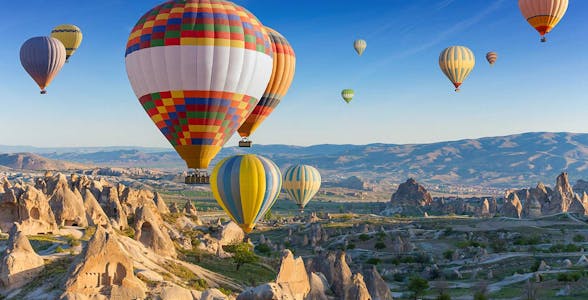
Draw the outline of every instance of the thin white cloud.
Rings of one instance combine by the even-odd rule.
[[[465,30],[475,25],[500,8],[505,1],[506,0],[499,0],[495,1],[485,9],[472,17],[457,23],[443,31],[437,34],[434,38],[430,39],[423,43],[405,51],[391,55],[376,62],[370,67],[368,67],[366,71],[358,73],[358,74],[354,81],[356,81],[360,78],[368,76],[377,70],[399,59],[405,58],[419,53],[437,45],[448,38]],[[437,6],[441,7],[439,10],[451,4],[455,0],[445,0]],[[417,26],[409,26],[405,29],[407,33]]]

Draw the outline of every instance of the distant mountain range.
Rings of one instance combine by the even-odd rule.
[[[280,145],[254,145],[251,149],[231,147],[223,149],[214,163],[219,159],[231,155],[242,153],[253,153],[263,155],[273,160],[280,166],[302,163],[317,166],[325,175],[345,177],[355,175],[377,182],[382,181],[399,183],[411,176],[426,184],[446,184],[481,185],[499,187],[524,187],[535,184],[539,181],[549,183],[562,171],[568,171],[573,179],[588,178],[588,134],[560,133],[525,133],[515,135],[424,144],[401,145],[385,144],[355,145],[319,145],[307,147]],[[154,148],[116,147],[114,148],[91,148],[45,149],[39,150],[27,149],[31,152],[38,153],[50,159],[102,166],[161,168],[183,169],[186,165],[173,150]],[[0,150],[21,148],[0,146]]]

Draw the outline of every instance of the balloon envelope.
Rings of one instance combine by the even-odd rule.
[[[236,223],[247,233],[251,232],[257,223],[271,208],[279,195],[282,183],[281,173],[278,167],[270,160],[264,157],[249,154],[245,155],[238,155],[224,159],[216,165],[211,175],[210,181],[213,194],[218,203],[234,222]]]
[[[499,55],[495,52],[488,52],[486,56],[486,58],[490,65],[494,65],[497,60],[498,56]]]
[[[457,92],[465,79],[469,76],[475,65],[475,57],[473,53],[469,48],[462,46],[451,46],[442,51],[439,58],[439,65],[442,71],[450,80],[454,85]]]
[[[57,39],[49,37],[33,37],[25,42],[21,47],[20,52],[20,60],[23,67],[38,85],[42,94],[46,93],[45,89],[59,72],[62,68],[65,62],[66,56],[66,50],[62,43]]]
[[[55,38],[61,41],[65,47],[66,51],[66,61],[70,58],[79,47],[82,41],[83,37],[82,33],[79,27],[71,24],[64,24],[54,27],[51,33],[51,37]]]
[[[312,166],[304,165],[291,166],[284,172],[283,181],[283,188],[292,200],[298,205],[300,209],[303,209],[319,190],[321,185],[321,176],[318,170]]]
[[[350,103],[352,100],[354,96],[354,90],[350,89],[344,89],[341,93],[341,95],[344,101],[348,103]]]
[[[519,7],[523,15],[530,25],[537,30],[542,37],[542,41],[546,41],[544,37],[549,32],[561,21],[567,10],[569,2],[568,0],[519,0]]]
[[[268,85],[261,99],[251,114],[241,126],[238,131],[241,137],[249,137],[273,111],[277,107],[281,100],[287,93],[294,78],[296,59],[294,51],[290,44],[281,34],[274,30],[266,27],[270,39],[273,52],[273,68],[271,77]]]
[[[357,39],[359,40],[354,41],[354,47],[355,51],[359,54],[360,57],[362,55],[367,47],[367,43],[366,41],[362,39]]]
[[[128,76],[134,91],[144,109],[162,133],[186,162],[189,168],[205,169],[227,141],[242,124],[258,103],[269,81],[273,65],[272,52],[267,32],[261,23],[245,9],[228,1],[214,0],[177,0],[167,2],[147,12],[136,24],[128,40],[125,60]]]

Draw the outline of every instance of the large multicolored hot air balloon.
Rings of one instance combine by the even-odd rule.
[[[240,143],[240,146],[251,146],[251,141],[247,140],[252,134],[273,111],[278,105],[287,92],[293,80],[295,71],[296,59],[294,51],[288,42],[281,34],[274,30],[266,27],[271,43],[274,56],[273,59],[273,71],[268,85],[261,99],[249,117],[245,121],[238,130],[239,134],[243,139]]]
[[[542,37],[541,41],[546,43],[546,35],[558,24],[565,14],[567,10],[569,1],[567,0],[519,0],[519,7],[523,15],[530,25],[536,29]]]
[[[495,52],[488,52],[486,56],[487,61],[488,61],[491,66],[494,65],[497,60],[498,56],[499,55]]]
[[[475,65],[475,57],[473,53],[469,48],[462,46],[451,46],[442,51],[439,58],[439,65],[444,74],[448,77],[455,87],[455,91],[458,92],[461,85],[471,72]]]
[[[64,45],[57,39],[49,37],[33,37],[25,42],[21,47],[20,52],[20,60],[23,67],[38,85],[41,90],[40,94],[46,94],[46,88],[63,67],[66,57],[66,51]]]
[[[298,205],[301,212],[312,198],[313,198],[320,188],[321,184],[321,176],[318,170],[312,166],[304,165],[296,165],[288,168],[285,172],[283,178],[283,188],[292,200]]]
[[[361,56],[367,47],[367,43],[366,41],[362,39],[359,39],[354,41],[354,48],[357,53]]]
[[[126,52],[126,66],[129,79],[135,93],[146,112],[190,168],[205,172],[211,161],[254,109],[268,84],[272,72],[273,62],[270,40],[263,25],[247,10],[229,1],[217,0],[174,0],[157,6],[140,18],[129,37]]]
[[[282,183],[281,173],[278,167],[269,159],[251,154],[234,156],[224,159],[215,166],[210,178],[212,191],[214,196],[218,203],[234,222],[240,226],[246,233],[250,233],[253,229],[258,221],[269,211],[277,199],[279,195]]]
[[[56,27],[51,31],[51,37],[58,39],[62,42],[66,49],[66,63],[81,44],[83,37],[82,33],[79,27],[71,24],[64,24]]]
[[[352,101],[355,94],[354,95],[354,90],[350,89],[344,89],[341,93],[341,95],[344,101],[348,103],[349,103]]]

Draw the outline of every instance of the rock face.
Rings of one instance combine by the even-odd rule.
[[[58,173],[52,180],[54,181],[55,187],[51,193],[49,189],[48,190],[51,194],[49,202],[58,224],[68,226],[79,226],[84,227],[88,226],[85,210],[81,194],[76,190],[72,191],[69,186],[67,179],[64,175]]]
[[[4,183],[5,193],[0,196],[0,229],[5,232],[9,232],[15,222],[20,224],[24,234],[32,234],[49,233],[57,231],[58,227],[54,216],[48,201],[44,194],[40,191],[33,187],[28,185],[21,186],[21,185],[12,186],[8,183]]]
[[[159,215],[153,203],[149,205],[145,205],[137,209],[135,216],[134,231],[135,229],[135,239],[141,242],[146,247],[151,249],[156,253],[163,256],[171,257],[175,257],[177,256],[174,245],[166,229],[163,225],[163,221]]]
[[[237,298],[237,300],[300,300],[294,298],[288,293],[283,290],[278,284],[274,283],[269,283],[253,288],[248,289],[241,293]]]
[[[83,190],[82,195],[86,212],[86,215],[89,225],[96,226],[98,225],[105,226],[110,222],[108,217],[94,196],[90,189],[87,188]]]
[[[347,290],[344,299],[347,300],[372,300],[365,283],[363,276],[359,273],[353,275],[352,282],[351,286]]]
[[[8,243],[8,247],[2,257],[2,260],[0,264],[0,280],[5,289],[10,289],[18,288],[28,283],[42,271],[44,267],[44,260],[35,252],[25,234],[21,231],[19,226],[16,223],[10,233],[10,237]]]
[[[283,288],[287,288],[295,299],[303,299],[310,291],[309,280],[302,257],[295,258],[290,250],[285,250],[283,253],[281,265],[276,281],[276,283]]]
[[[372,268],[363,272],[364,279],[367,289],[373,300],[392,300],[393,298],[390,289],[387,284],[382,278],[374,265]]]
[[[177,203],[173,202],[169,205],[169,209],[170,213],[176,214],[174,213],[179,213],[180,211],[177,205]]]
[[[186,215],[196,216],[197,214],[197,210],[192,201],[188,200],[185,205],[183,211]]]
[[[169,208],[168,207],[165,203],[165,202],[161,196],[158,192],[154,192],[154,196],[153,201],[155,204],[160,214],[169,214],[170,212]]]
[[[505,196],[505,202],[502,207],[501,214],[506,217],[515,218],[521,218],[522,208],[522,207],[521,203],[517,194],[509,191]]]
[[[329,284],[327,280],[323,274],[311,272],[309,276],[310,286],[310,291],[305,300],[328,300],[328,297],[326,295],[329,290]]]
[[[107,233],[106,230],[99,226],[84,250],[79,257],[78,261],[70,270],[64,293],[61,299],[140,299],[145,298],[145,287],[141,281],[134,276],[132,259],[126,256],[116,240],[116,235],[112,233]]]
[[[351,285],[352,279],[352,273],[346,262],[346,256],[344,252],[327,252],[329,253],[315,257],[310,264],[309,271],[317,273],[322,273],[330,284],[332,292],[333,291],[337,297],[345,297],[346,289]]]
[[[228,245],[242,242],[245,238],[245,234],[241,228],[235,223],[231,221],[222,227],[220,233],[219,240],[221,245]]]
[[[405,183],[400,184],[397,191],[392,195],[391,202],[392,205],[406,205],[429,206],[433,202],[432,198],[430,194],[423,186],[419,184],[413,178],[409,178]]]
[[[544,214],[552,214],[564,212],[567,212],[574,198],[575,194],[569,182],[568,175],[567,173],[561,173],[557,178],[555,186],[548,206],[543,210]]]
[[[102,192],[100,196],[99,202],[102,207],[104,211],[110,218],[111,224],[116,228],[122,230],[128,227],[127,216],[120,202],[116,188],[112,187],[104,187]]]

